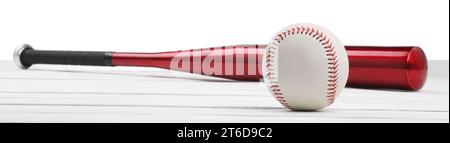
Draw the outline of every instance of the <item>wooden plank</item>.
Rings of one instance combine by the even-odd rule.
[[[262,82],[240,82],[151,68],[107,67],[96,67],[37,65],[28,70],[21,70],[15,67],[12,61],[0,61],[1,68],[0,73],[0,122],[445,122],[449,123],[449,96],[448,61],[430,61],[430,74],[424,89],[418,92],[409,92],[393,90],[374,90],[346,88],[334,104],[329,107],[318,112],[295,112],[285,109],[270,95]]]

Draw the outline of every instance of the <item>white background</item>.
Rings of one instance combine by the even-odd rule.
[[[12,60],[13,49],[19,44],[24,43],[30,44],[36,49],[123,51],[152,52],[185,49],[238,44],[265,44],[277,31],[290,24],[302,22],[319,24],[331,30],[347,45],[413,45],[422,46],[430,60],[449,60],[449,0],[443,0],[315,0],[277,0],[271,1],[257,0],[253,1],[235,0],[218,1],[206,0],[163,0],[159,1],[139,0],[76,0],[72,1],[52,0],[6,0],[0,2],[0,60]]]

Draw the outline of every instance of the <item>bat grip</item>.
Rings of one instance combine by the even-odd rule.
[[[64,51],[42,50],[34,50],[30,45],[24,44],[19,46],[14,53],[14,61],[20,68],[25,69],[29,67],[34,64],[49,64],[72,65],[81,65],[102,66],[113,66],[111,58],[112,58],[112,52],[87,51]]]

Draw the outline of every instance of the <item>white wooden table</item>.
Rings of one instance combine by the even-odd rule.
[[[346,88],[333,105],[318,112],[293,112],[282,107],[269,93],[263,83],[253,82],[239,82],[182,73],[152,68],[108,67],[61,66],[49,65],[36,65],[27,70],[21,70],[15,67],[12,61],[0,61],[0,122],[444,122],[449,123],[449,61],[430,61],[428,80],[424,88],[419,92],[409,92],[393,90],[374,90]]]

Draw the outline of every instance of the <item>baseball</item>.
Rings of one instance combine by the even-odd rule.
[[[268,44],[264,52],[263,63],[262,69],[264,81],[273,96],[284,106],[292,110],[319,110],[335,102],[336,98],[345,86],[348,76],[349,67],[347,54],[343,45],[333,33],[326,29],[320,26],[312,24],[301,23],[288,26],[277,33]]]

